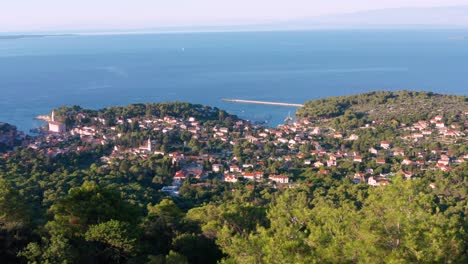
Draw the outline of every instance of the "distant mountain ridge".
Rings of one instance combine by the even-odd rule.
[[[426,28],[430,29],[447,28],[468,28],[468,4],[457,6],[429,7],[395,8],[368,10],[355,12],[303,18],[284,21],[274,21],[262,23],[252,23],[225,25],[170,26],[140,28],[114,29],[79,30],[57,31],[44,31],[43,34],[51,34],[55,35],[59,34],[70,33],[98,35],[127,34],[177,33],[196,32],[229,32],[303,30],[326,29],[378,29],[382,28],[389,29],[415,29]],[[7,39],[39,34],[36,32],[0,33],[0,39]]]
[[[317,17],[304,19],[299,21],[293,21],[287,24],[291,26],[306,27],[372,27],[391,27],[414,26],[419,27],[423,26],[440,27],[468,27],[468,4],[461,6],[451,6],[423,8],[416,7],[412,8],[398,8],[371,10]]]

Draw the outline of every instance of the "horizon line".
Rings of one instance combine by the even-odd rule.
[[[312,27],[308,26],[300,27],[301,26],[287,28],[287,26],[275,28],[261,28],[267,25],[255,25],[251,27],[242,25],[222,26],[206,26],[186,27],[180,26],[153,28],[117,29],[104,29],[76,30],[72,29],[62,30],[12,31],[0,31],[0,37],[9,36],[63,36],[67,35],[72,36],[129,35],[173,34],[192,33],[231,33],[254,32],[282,32],[319,31],[334,30],[338,31],[357,30],[457,30],[468,29],[468,25],[441,25],[415,24],[399,25],[390,24],[386,25],[377,25],[373,26],[369,25],[347,26],[322,26]]]

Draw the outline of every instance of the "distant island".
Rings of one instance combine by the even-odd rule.
[[[74,34],[42,34],[44,35],[36,34],[30,34],[32,35],[27,34],[24,34],[20,35],[0,35],[0,40],[11,40],[29,38],[35,38],[54,37],[59,37],[74,36]]]
[[[468,173],[468,96],[442,95],[429,92],[398,91],[394,92],[378,91],[355,95],[325,98],[305,102],[296,115],[275,128],[256,124],[214,107],[181,102],[145,103],[91,110],[76,105],[51,109],[51,113],[40,117],[47,124],[36,137],[20,136],[14,126],[0,122],[0,229],[2,233],[0,258],[6,262],[53,263],[333,263],[410,263],[465,263],[467,234],[466,217],[466,177]]]
[[[449,39],[456,40],[468,40],[468,36],[458,36],[454,37],[452,37]]]

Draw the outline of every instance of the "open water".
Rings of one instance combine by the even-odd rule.
[[[386,30],[271,32],[152,34],[140,35],[90,35],[11,39],[0,39],[0,121],[12,123],[24,131],[42,124],[32,119],[37,115],[49,113],[51,109],[63,105],[79,105],[89,108],[102,108],[106,106],[145,102],[185,101],[216,106],[247,119],[268,120],[272,127],[284,121],[290,111],[293,115],[296,108],[286,107],[238,104],[222,102],[221,98],[229,98],[300,103],[316,98],[359,93],[375,90],[421,90],[452,94],[468,95],[468,37],[468,30]]]

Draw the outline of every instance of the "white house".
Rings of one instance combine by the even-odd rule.
[[[219,172],[223,170],[223,165],[221,164],[213,164],[212,167],[213,172]]]
[[[289,183],[289,177],[284,175],[269,175],[269,180],[274,181],[278,183]]]

